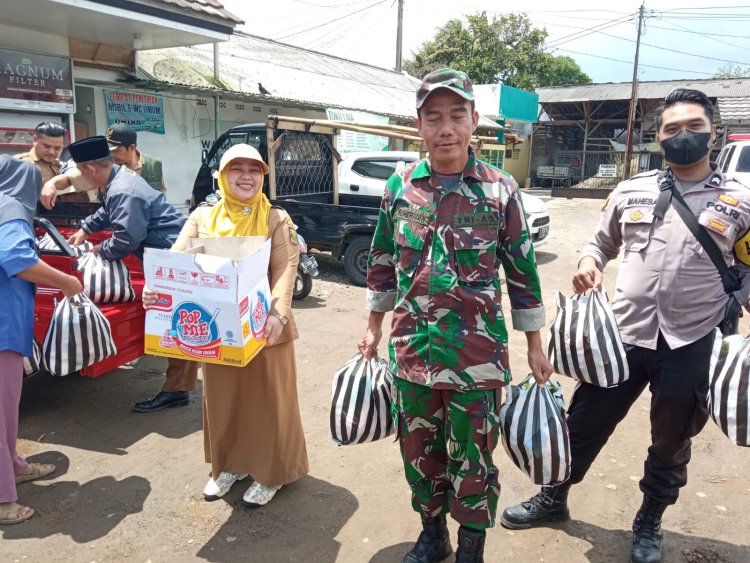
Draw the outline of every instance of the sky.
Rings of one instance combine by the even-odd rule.
[[[403,57],[408,58],[447,21],[485,10],[491,16],[513,11],[526,13],[535,25],[548,31],[546,46],[548,53],[571,56],[594,82],[629,82],[632,78],[637,32],[637,14],[642,2],[633,0],[610,2],[586,0],[505,2],[501,0],[404,0]],[[366,63],[385,68],[394,68],[396,47],[397,0],[221,0],[225,7],[247,22],[238,29],[248,33]],[[710,78],[720,68],[728,65],[750,67],[750,0],[738,1],[717,0],[717,6],[708,6],[705,0],[655,0],[646,4],[638,73],[640,81]]]

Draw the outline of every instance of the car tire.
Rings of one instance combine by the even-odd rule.
[[[367,280],[367,264],[372,240],[372,236],[360,236],[353,239],[347,246],[344,256],[344,266],[346,274],[352,283],[361,287],[366,286]]]

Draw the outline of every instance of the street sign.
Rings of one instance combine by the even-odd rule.
[[[617,165],[613,164],[599,164],[598,175],[600,177],[617,177]]]

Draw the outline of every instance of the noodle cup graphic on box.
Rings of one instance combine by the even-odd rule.
[[[158,301],[146,310],[145,353],[191,360],[237,366],[246,365],[265,345],[264,332],[270,310],[271,297],[267,274],[270,255],[270,242],[263,237],[229,237],[221,238],[192,239],[184,253],[158,249],[147,249],[143,258],[147,286],[159,293]]]

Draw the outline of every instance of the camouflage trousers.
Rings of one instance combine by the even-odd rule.
[[[482,530],[493,526],[500,490],[497,467],[493,464],[492,453],[496,446],[499,434],[499,418],[498,414],[500,390],[467,391],[437,390],[396,377],[393,386],[393,412],[407,480],[412,492],[412,505],[414,510],[427,517],[434,517],[449,512],[457,522],[471,528]]]

